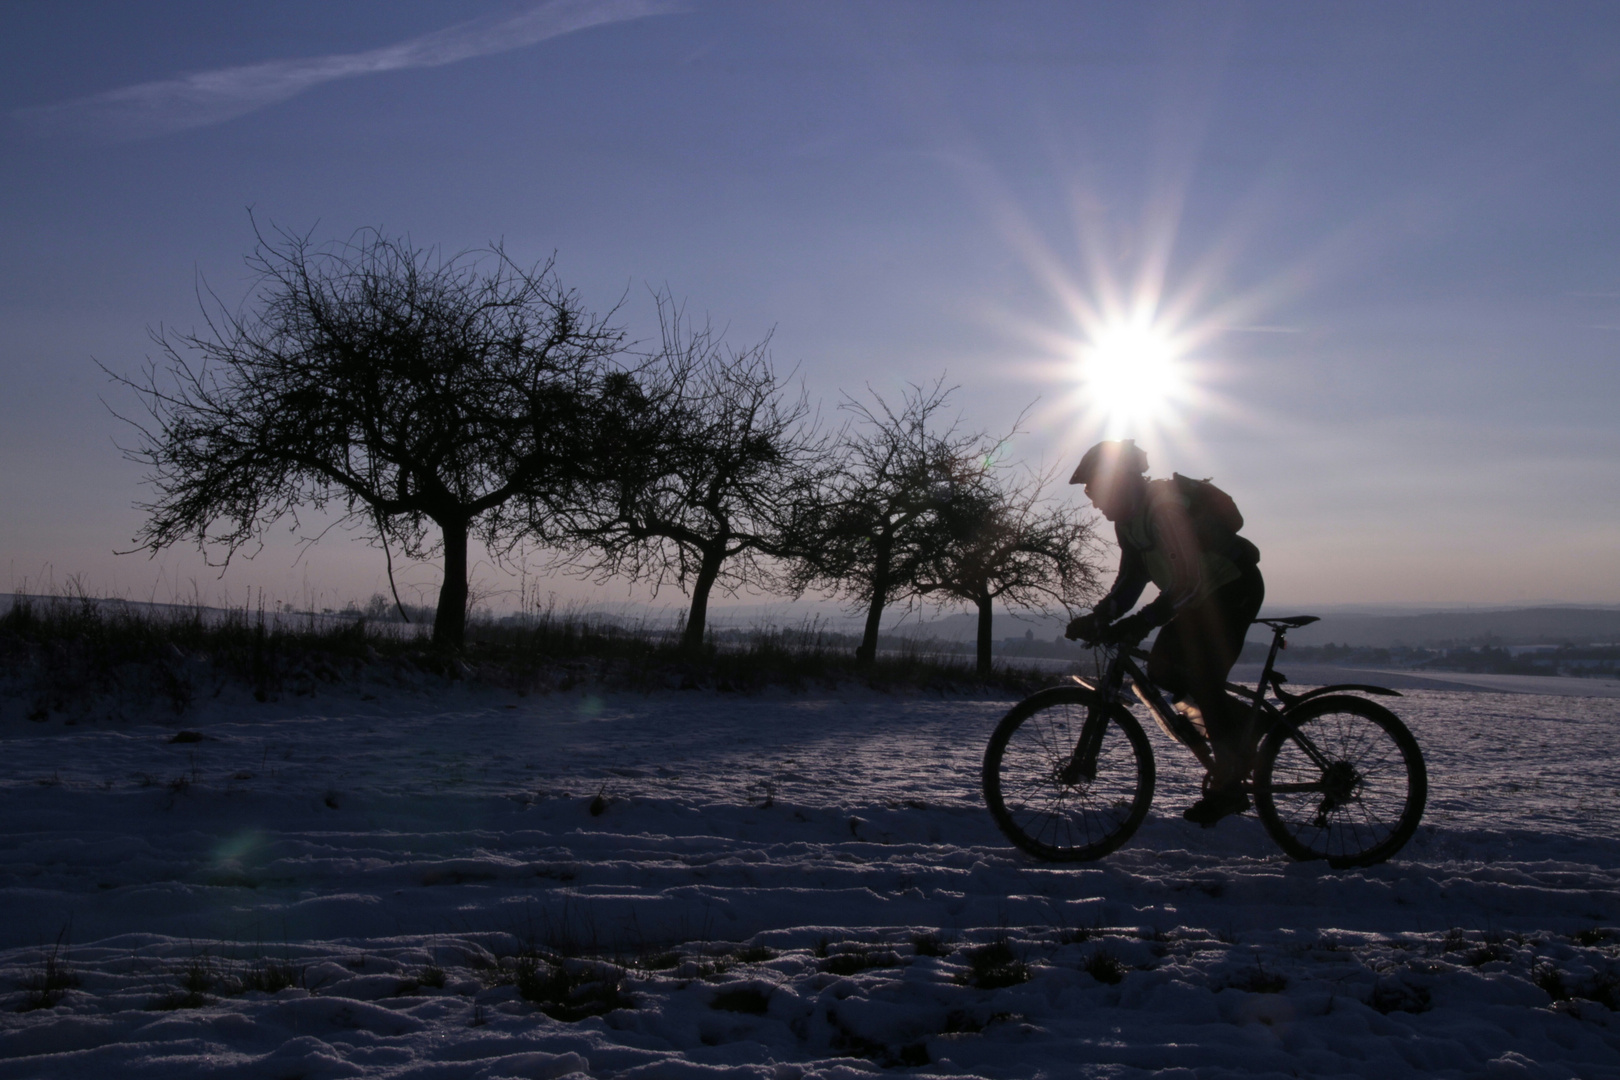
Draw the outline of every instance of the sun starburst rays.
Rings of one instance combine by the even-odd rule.
[[[1026,232],[1018,245],[1028,265],[1057,304],[1061,317],[1041,326],[1023,325],[1015,328],[1037,357],[1024,368],[1030,378],[1058,392],[1047,394],[1031,422],[1060,439],[1060,452],[1066,456],[1101,438],[1133,438],[1143,445],[1174,452],[1179,459],[1201,460],[1198,431],[1214,418],[1242,420],[1247,410],[1222,388],[1231,375],[1221,342],[1230,327],[1252,321],[1266,304],[1259,294],[1221,298],[1228,250],[1210,251],[1178,274],[1163,225],[1132,272],[1124,272],[1094,244],[1080,242],[1077,274],[1068,262]],[[1080,238],[1095,234],[1082,228]]]

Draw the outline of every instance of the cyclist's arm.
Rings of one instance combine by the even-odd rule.
[[[1143,556],[1133,547],[1121,541],[1121,559],[1115,581],[1109,592],[1093,609],[1102,620],[1111,621],[1130,611],[1149,582],[1150,576]]]

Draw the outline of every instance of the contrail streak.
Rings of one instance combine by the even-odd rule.
[[[374,50],[302,59],[276,60],[203,72],[176,79],[142,83],[70,101],[15,110],[16,118],[50,131],[69,131],[120,141],[141,139],[216,124],[291,98],[311,88],[330,81],[404,69],[436,67],[519,48],[585,28],[682,10],[674,0],[552,0],[512,15],[477,19]]]

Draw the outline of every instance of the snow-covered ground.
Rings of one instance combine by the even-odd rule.
[[[869,692],[506,695],[495,691],[372,689],[259,704],[227,694],[168,724],[34,724],[0,709],[0,1077],[468,1078],[589,1076],[829,1078],[893,1071],[982,1076],[1620,1077],[1620,1015],[1590,999],[1620,995],[1620,881],[1620,700],[1419,689],[1392,703],[1423,742],[1433,785],[1425,825],[1396,862],[1350,873],[1286,860],[1249,815],[1203,831],[1178,819],[1196,784],[1184,754],[1153,734],[1161,777],[1154,815],[1128,847],[1098,864],[1056,868],[1023,858],[996,833],[977,792],[981,748],[1009,701],[891,697]]]

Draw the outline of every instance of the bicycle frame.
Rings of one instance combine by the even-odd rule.
[[[1145,705],[1167,736],[1188,748],[1206,769],[1213,769],[1214,760],[1208,738],[1187,715],[1172,706],[1135,661],[1146,660],[1149,654],[1137,647],[1117,646],[1097,685],[1079,676],[1069,676],[1078,684],[1099,692],[1104,702],[1128,704],[1124,691],[1127,679],[1134,697]],[[1316,617],[1302,616],[1285,619],[1254,620],[1273,629],[1273,640],[1255,688],[1227,682],[1226,691],[1250,702],[1254,714],[1263,721],[1254,732],[1255,739],[1263,739],[1288,711],[1303,702],[1329,693],[1354,692],[1401,697],[1398,691],[1368,684],[1346,683],[1323,686],[1298,695],[1283,689],[1286,677],[1274,669],[1278,652],[1286,647],[1286,630],[1317,621]],[[1065,783],[1095,779],[1097,758],[1107,723],[1106,709],[1096,709],[1088,716],[1069,762],[1060,776]],[[1328,761],[1306,737],[1296,739],[1303,752],[1325,769]],[[1266,688],[1270,687],[1281,707],[1267,699]]]

